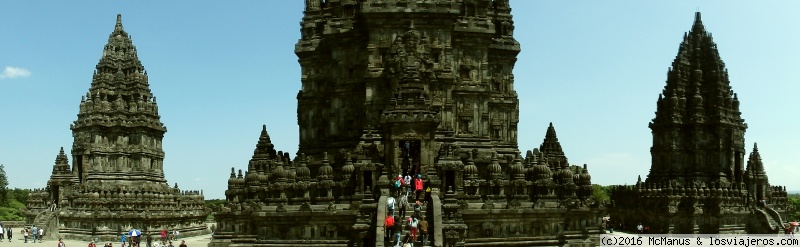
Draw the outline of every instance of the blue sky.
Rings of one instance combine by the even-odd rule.
[[[77,117],[79,102],[90,86],[92,73],[115,22],[116,14],[122,14],[124,27],[130,33],[149,76],[152,91],[158,98],[160,114],[168,129],[164,141],[166,179],[171,183],[178,183],[182,189],[204,190],[206,198],[223,198],[230,167],[245,169],[254,149],[262,124],[266,124],[274,144],[282,151],[297,152],[296,94],[300,87],[300,68],[293,50],[299,34],[304,1],[284,1],[118,1],[0,1],[0,143],[0,164],[4,164],[11,187],[40,188],[46,184],[60,146],[68,152],[73,142],[69,126]],[[647,125],[654,116],[657,98],[665,84],[667,70],[675,56],[684,32],[690,29],[696,9],[701,11],[706,28],[712,33],[728,69],[733,90],[740,96],[742,114],[749,127],[745,135],[748,154],[756,141],[772,184],[786,185],[789,190],[800,190],[800,136],[796,94],[800,89],[800,1],[613,1],[542,1],[512,0],[516,39],[523,45],[514,71],[516,89],[520,96],[519,146],[525,151],[541,145],[548,123],[552,121],[571,164],[588,164],[594,184],[634,184],[637,174],[645,177],[649,170],[652,137]]]

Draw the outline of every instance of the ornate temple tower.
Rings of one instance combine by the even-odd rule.
[[[295,48],[302,70],[302,88],[298,94],[298,123],[300,131],[299,153],[318,156],[323,152],[336,153],[340,149],[352,149],[361,141],[362,133],[369,132],[390,141],[384,151],[389,158],[403,142],[420,142],[422,156],[435,153],[447,137],[463,148],[478,149],[482,156],[489,156],[494,148],[499,154],[513,156],[517,148],[518,101],[512,73],[520,45],[513,37],[513,23],[508,1],[474,0],[460,2],[447,0],[413,1],[334,0],[329,1],[307,0],[301,28],[302,36]],[[386,119],[388,115],[399,116],[398,108],[408,109],[409,114],[416,114],[405,105],[415,105],[417,110],[429,111],[431,119],[419,118],[424,129],[408,129]]]
[[[513,23],[508,0],[433,0],[419,1],[397,0],[306,0],[300,39],[295,48],[302,71],[302,88],[298,94],[299,151],[294,160],[288,160],[288,154],[275,151],[263,128],[254,156],[245,171],[232,168],[226,193],[226,202],[214,216],[219,227],[209,247],[281,246],[387,246],[383,224],[388,215],[387,204],[391,196],[427,205],[416,215],[428,217],[431,244],[438,246],[465,246],[466,242],[492,246],[553,245],[586,246],[601,230],[591,222],[599,219],[599,203],[590,197],[592,188],[587,168],[569,165],[551,123],[541,151],[529,151],[524,161],[517,146],[519,105],[512,72],[520,46],[513,36]],[[396,186],[398,175],[413,177],[427,190],[408,191]]]
[[[163,172],[164,152],[161,145],[166,128],[160,120],[156,99],[150,91],[147,73],[138,58],[136,48],[121,23],[121,16],[118,14],[115,27],[104,48],[102,56],[95,69],[89,92],[81,99],[78,117],[70,127],[74,138],[72,153],[74,163],[70,170],[63,148],[57,158],[52,177],[46,189],[49,193],[39,193],[28,202],[54,202],[57,206],[55,211],[43,209],[45,205],[29,203],[28,220],[46,226],[51,233],[70,239],[89,239],[96,237],[115,240],[119,233],[134,228],[144,230],[177,229],[187,236],[208,232],[203,223],[206,217],[203,195],[198,191],[181,191],[176,183],[174,187],[168,185]]]
[[[668,72],[666,86],[658,98],[656,116],[649,125],[653,133],[652,166],[647,181],[660,182],[675,180],[682,183],[692,181],[734,183],[743,182],[744,162],[744,135],[747,125],[741,117],[737,95],[732,91],[725,66],[710,33],[706,31],[698,11],[690,33],[685,34],[677,55]]]
[[[750,154],[747,170],[744,169],[744,136],[747,125],[741,117],[737,95],[731,89],[727,71],[710,33],[706,31],[698,11],[690,32],[685,34],[677,55],[667,75],[666,86],[658,98],[656,116],[649,125],[653,133],[652,160],[650,172],[645,181],[639,178],[635,186],[617,186],[611,189],[611,219],[628,226],[625,230],[634,230],[634,226],[641,224],[649,225],[652,233],[701,234],[735,233],[772,234],[782,232],[781,218],[786,216],[787,208],[785,188],[769,185],[757,148]],[[758,198],[766,198],[770,205],[760,207],[755,203]]]
[[[162,149],[162,139],[167,129],[161,121],[155,96],[150,91],[147,73],[138,58],[136,50],[128,34],[123,28],[119,15],[114,30],[109,36],[108,44],[104,47],[103,54],[95,69],[91,86],[86,96],[82,98],[78,118],[71,126],[74,139],[72,151],[74,164],[73,171],[82,183],[93,183],[97,181],[116,180],[118,185],[133,188],[145,183],[166,183],[163,172],[164,153]],[[127,173],[124,180],[118,180],[117,176],[121,173]]]

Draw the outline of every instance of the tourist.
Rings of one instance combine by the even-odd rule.
[[[393,230],[395,238],[395,247],[399,247],[401,243],[400,240],[401,235],[402,231],[402,225],[399,217],[395,217],[395,222]]]
[[[414,215],[412,215],[416,218],[419,218],[421,215],[421,202],[418,200],[417,200],[414,206]]]
[[[395,198],[390,194],[388,198],[387,199],[387,206],[389,213],[389,215],[394,216],[395,203]]]
[[[44,228],[39,228],[39,233],[38,231],[39,235],[38,233],[40,244],[44,236]]]
[[[97,247],[97,245],[92,241],[91,240],[87,247]],[[60,241],[61,243],[61,240]]]
[[[400,210],[399,215],[402,217],[400,218],[405,218],[406,216],[406,209],[408,202],[407,198],[408,196],[407,192],[405,195],[401,195],[400,198],[399,202],[398,202]]]
[[[65,242],[64,244],[63,239],[59,238],[58,247],[66,247]],[[41,244],[41,239],[40,242]]]
[[[170,242],[169,240],[167,247],[174,247],[171,240]]]
[[[412,182],[411,177],[410,175],[406,175],[403,180],[404,185],[406,194],[410,193],[411,189],[411,184]]]
[[[387,217],[385,219],[384,225],[386,237],[387,241],[391,239],[393,235],[393,231],[392,230],[394,226],[395,223],[394,218],[392,215],[387,215]]]
[[[36,242],[38,238],[38,227],[37,229],[36,225],[33,225],[32,229],[33,243],[37,243]],[[41,241],[40,242],[41,244]]]
[[[417,240],[418,224],[419,221],[414,217],[410,217],[409,219],[409,223],[410,233],[414,243],[416,243]]]
[[[9,226],[7,229],[6,233],[8,240],[8,242],[11,242],[12,238],[12,228]]]
[[[644,233],[643,232],[643,227],[641,223],[640,222],[637,226],[637,232],[640,234]]]
[[[420,218],[422,219],[419,221],[418,229],[419,227],[420,237],[422,242],[422,246],[425,246],[428,236],[428,221],[427,223],[426,218],[424,215]]]
[[[124,232],[121,237],[121,242],[122,242],[121,246],[124,247],[125,247],[127,239],[127,236]]]
[[[425,186],[425,197],[424,201],[428,202],[432,202],[431,192],[432,190],[430,184],[430,180],[426,179],[425,184],[426,182],[427,186]]]
[[[176,240],[178,240],[180,235],[179,231],[176,229],[174,232],[175,241]]]
[[[167,240],[167,233],[165,229],[162,229],[160,234],[162,245],[165,245]]]
[[[414,183],[414,188],[416,196],[415,200],[419,200],[421,194],[423,190],[423,182],[421,176],[421,174],[417,174],[417,178],[415,178]]]
[[[180,243],[179,247],[187,247],[187,245],[186,245],[184,240],[181,240],[181,245]]]
[[[0,223],[0,240],[5,238],[4,235],[5,230],[2,225],[2,223]]]
[[[147,233],[145,233],[146,235],[146,241],[147,247],[152,247],[152,238],[151,234]]]
[[[27,228],[24,228],[23,231],[24,239],[24,243],[28,243],[29,232]]]
[[[399,195],[400,193],[400,188],[402,187],[403,183],[402,175],[398,174],[398,176],[396,177],[394,182],[395,186],[394,185],[395,190]]]

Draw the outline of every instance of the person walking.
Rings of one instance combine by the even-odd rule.
[[[400,240],[402,232],[402,222],[401,222],[399,217],[395,217],[395,222],[393,230],[395,239],[395,247],[400,247],[401,242]]]
[[[181,240],[181,245],[180,243],[179,247],[187,247],[187,245],[186,245],[184,240]]]
[[[420,218],[422,219],[419,221],[418,229],[419,227],[420,237],[422,242],[422,246],[425,246],[427,241],[428,235],[428,221],[427,223],[426,218],[424,215]]]
[[[384,225],[387,242],[391,240],[393,236],[393,232],[394,224],[395,224],[394,217],[391,215],[387,215],[387,216],[385,219]]]
[[[44,237],[44,228],[39,228],[38,236],[39,238],[40,243],[41,243]]]
[[[24,239],[24,243],[28,243],[29,231],[27,228],[24,228],[23,231]]]
[[[36,243],[38,236],[38,228],[35,226],[37,225],[33,225],[32,229],[33,243]]]
[[[418,200],[417,200],[413,207],[414,213],[413,217],[417,218],[421,217],[422,206],[420,201]]]
[[[387,199],[387,206],[389,213],[389,215],[394,216],[394,212],[396,201],[394,197],[390,194],[388,198]]]
[[[643,232],[643,226],[640,222],[637,226],[637,230],[638,234],[642,234]]]
[[[410,217],[409,220],[409,224],[410,232],[412,239],[411,243],[416,243],[418,234],[418,219],[414,217]]]
[[[58,247],[66,247],[65,242],[64,244],[63,239],[59,238]],[[41,239],[40,242],[41,244]]]
[[[12,228],[9,226],[7,229],[6,233],[8,240],[8,242],[11,242],[12,238]]]
[[[125,233],[123,233],[121,237],[121,243],[122,241],[121,247],[125,247],[126,245],[126,243],[127,237]]]
[[[414,180],[414,186],[415,196],[416,194],[415,200],[419,201],[421,195],[423,191],[423,181],[421,177],[421,174],[417,174],[417,176]]]
[[[408,193],[404,194],[406,195],[401,195],[399,201],[398,205],[400,210],[399,215],[402,217],[400,218],[405,218],[406,216],[406,208],[408,203],[407,196],[408,198]]]
[[[161,244],[164,245],[166,244],[167,238],[167,233],[165,229],[162,229],[160,234],[161,240]]]
[[[409,194],[412,188],[412,180],[410,175],[406,175],[403,180],[406,194],[407,195]]]

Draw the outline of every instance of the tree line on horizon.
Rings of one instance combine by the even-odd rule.
[[[25,207],[25,203],[27,200],[31,190],[18,188],[9,189],[7,175],[4,168],[4,165],[0,164],[0,221],[24,221],[25,219],[24,213]]]

